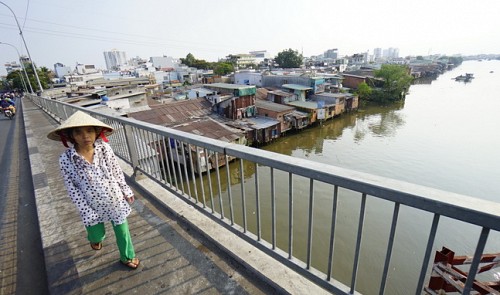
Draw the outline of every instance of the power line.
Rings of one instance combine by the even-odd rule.
[[[22,28],[23,31],[24,29],[24,28],[27,18],[27,16],[29,8],[30,1],[28,0],[27,2],[27,6],[26,8],[24,20]]]
[[[71,32],[58,31],[54,30],[42,29],[26,27],[25,32],[40,34],[44,35],[57,36],[68,38],[87,40],[99,41],[104,42],[112,42],[131,45],[136,45],[148,47],[152,46],[165,48],[176,49],[198,50],[206,52],[220,52],[221,49],[202,47],[197,46],[181,45],[174,45],[170,44],[147,41],[138,41],[129,39],[115,38],[103,36],[90,35]],[[0,27],[2,26],[15,31],[15,27],[11,26],[10,24],[0,23]]]
[[[29,18],[30,21],[47,24],[65,27],[66,28],[72,28],[102,33],[108,33],[113,35],[117,34],[137,38],[154,40],[158,40],[158,36],[152,36],[126,33],[114,31],[109,31],[105,30],[88,28],[79,26],[62,24],[58,23]],[[202,50],[207,51],[215,50],[219,51],[220,49],[225,48],[231,47],[233,45],[219,43],[215,46],[210,44],[190,41],[185,41],[166,39],[166,42],[180,43],[189,46],[195,45],[196,46],[202,45],[203,46]],[[137,42],[137,40],[123,39],[118,39],[113,37],[105,36],[100,36],[84,34],[81,34],[73,32],[69,32],[57,31],[64,34],[72,34],[85,36],[95,38],[105,38],[108,40],[125,40],[125,42]],[[146,43],[156,44],[160,46],[164,46],[171,47],[171,45],[167,45],[163,43],[159,43],[150,41],[146,41]],[[39,30],[43,30],[50,31],[54,32],[54,30],[37,28],[35,29]],[[182,49],[185,47],[172,47]],[[30,28],[30,31],[33,32],[34,28]],[[141,43],[136,43],[137,45],[141,45]],[[0,14],[0,15],[4,16],[8,15]],[[194,48],[200,49],[200,47],[196,47]],[[209,48],[211,46],[213,50]]]

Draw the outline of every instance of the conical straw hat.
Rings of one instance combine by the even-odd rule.
[[[49,133],[47,136],[50,140],[61,141],[61,137],[60,135],[62,130],[70,128],[88,126],[93,126],[103,128],[104,135],[108,136],[113,133],[113,128],[110,126],[104,123],[81,111],[77,111],[60,125],[59,127]]]

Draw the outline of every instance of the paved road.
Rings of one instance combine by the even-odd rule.
[[[2,176],[0,184],[0,294],[49,294],[42,246],[41,241],[37,214],[26,141],[24,133],[24,122],[22,118],[22,106],[20,106],[17,114],[12,121],[0,113],[0,172]]]

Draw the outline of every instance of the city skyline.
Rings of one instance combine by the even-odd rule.
[[[58,2],[53,0],[3,0],[15,13],[23,30],[31,55],[37,66],[52,69],[57,62],[73,67],[78,63],[93,64],[102,69],[107,67],[102,53],[114,49],[125,52],[128,58],[158,56],[185,57],[189,52],[199,59],[215,61],[230,54],[246,53],[256,50],[267,50],[272,58],[280,51],[291,48],[309,56],[319,55],[330,49],[337,48],[340,56],[366,52],[373,54],[374,48],[399,48],[400,56],[438,54],[455,55],[500,54],[500,20],[494,15],[500,6],[497,0],[486,0],[474,6],[463,0],[456,1],[451,5],[444,1],[421,0],[418,5],[409,1],[386,0],[382,3],[362,0],[340,3],[319,0],[307,1],[295,0],[284,2],[258,0],[248,3],[238,0],[222,0],[208,3],[198,0],[171,3],[148,0],[139,2],[131,1],[75,1]],[[0,41],[14,44],[22,54],[26,54],[12,13],[6,7],[0,6]],[[0,75],[6,75],[4,64],[18,59],[16,51],[0,45]]]

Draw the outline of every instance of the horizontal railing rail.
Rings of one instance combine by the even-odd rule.
[[[362,271],[361,254],[363,238],[366,234],[365,216],[370,209],[366,204],[374,199],[382,200],[388,204],[390,219],[388,233],[384,246],[383,262],[379,271],[379,286],[363,287],[384,295],[388,281],[392,255],[395,250],[395,241],[402,208],[410,208],[430,213],[427,218],[431,224],[420,261],[418,275],[412,288],[416,294],[421,294],[424,289],[425,280],[430,276],[430,261],[440,222],[443,217],[477,226],[479,231],[470,271],[463,288],[463,293],[468,294],[471,290],[475,277],[490,231],[500,231],[500,204],[488,201],[333,166],[204,137],[127,118],[115,117],[54,100],[33,96],[32,100],[45,111],[62,121],[79,109],[113,126],[115,133],[110,139],[110,143],[117,154],[134,168],[135,172],[147,175],[216,221],[274,258],[331,292],[339,294],[352,294],[358,292],[358,272]],[[335,255],[345,255],[335,251],[338,242],[337,231],[341,213],[339,199],[347,194],[359,204],[355,229],[354,250],[350,264],[351,271],[341,279],[333,276]],[[316,216],[317,202],[323,204],[325,199],[329,202],[329,215]],[[318,240],[326,244],[326,253],[317,254],[314,250]],[[307,224],[296,224],[297,213],[304,216]],[[305,244],[305,250],[295,252],[296,244]],[[262,220],[264,215],[272,217],[267,222]]]

